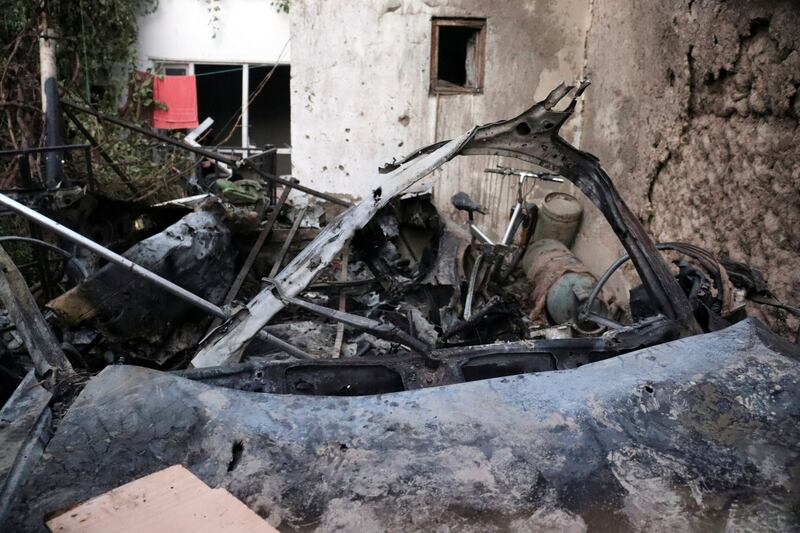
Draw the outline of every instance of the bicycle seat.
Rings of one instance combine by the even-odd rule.
[[[454,207],[459,210],[468,212],[471,215],[474,211],[482,214],[486,214],[486,212],[479,203],[473,200],[469,195],[464,192],[459,192],[451,197],[451,202]]]

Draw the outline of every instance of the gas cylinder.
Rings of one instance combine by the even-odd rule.
[[[583,334],[598,334],[603,330],[592,322],[578,320],[579,312],[597,281],[595,277],[589,270],[562,242],[552,239],[542,239],[531,244],[526,251],[523,260],[523,267],[528,278],[532,281],[534,288],[532,297],[533,307],[529,313],[532,319],[545,319],[554,324],[571,323],[574,329]],[[605,317],[608,310],[606,304],[599,296],[592,306],[592,310]]]
[[[567,247],[571,246],[577,232],[582,216],[582,208],[575,196],[562,192],[551,192],[545,198],[538,212],[538,218],[533,238],[534,241],[542,239],[554,239],[559,241]]]

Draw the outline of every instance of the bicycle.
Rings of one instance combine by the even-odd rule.
[[[504,282],[521,261],[536,224],[536,205],[525,201],[535,185],[527,192],[523,192],[523,184],[527,179],[563,183],[565,179],[555,174],[515,169],[498,165],[492,169],[485,169],[485,173],[493,173],[505,176],[517,176],[517,199],[510,218],[500,242],[496,244],[474,221],[474,213],[487,214],[486,210],[477,202],[473,200],[464,192],[457,193],[451,197],[451,203],[458,210],[468,212],[468,228],[472,238],[469,255],[472,259],[463,316],[466,321],[470,319],[476,292],[483,292],[491,279],[499,283]],[[520,245],[515,247],[512,243],[520,228],[524,228]],[[502,268],[510,252],[512,254],[507,267]]]

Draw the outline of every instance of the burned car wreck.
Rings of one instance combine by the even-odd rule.
[[[3,410],[4,430],[18,428],[6,441],[19,452],[7,457],[0,512],[12,531],[42,531],[49,517],[108,490],[171,465],[181,464],[212,487],[224,487],[280,531],[383,530],[536,531],[540,530],[747,529],[755,524],[789,530],[799,524],[800,348],[743,314],[742,299],[798,310],[777,301],[758,272],[686,243],[653,243],[595,157],[568,144],[558,133],[589,83],[574,86],[561,85],[520,116],[474,128],[458,138],[433,144],[383,168],[371,193],[330,220],[283,266],[310,207],[295,208],[292,226],[274,246],[269,268],[253,264],[298,182],[285,181],[250,229],[249,253],[236,256],[229,226],[243,221],[211,195],[195,210],[117,256],[47,304],[49,321],[31,325],[58,346],[81,335],[91,337],[82,351],[73,345],[59,358],[44,354]],[[521,195],[503,237],[495,242],[471,222],[483,208],[466,195],[454,195],[452,205],[470,216],[466,228],[446,219],[423,193],[405,194],[410,187],[456,156],[495,155],[517,158],[544,171],[498,170],[524,180],[569,180],[599,209],[628,254],[595,279],[557,238],[536,239],[537,212]],[[621,310],[603,296],[603,285],[626,260],[631,262],[642,284],[632,290],[629,309]],[[3,195],[3,206],[29,217],[31,210]],[[156,274],[157,280],[138,277],[125,260]],[[248,275],[252,296],[244,303],[239,293]],[[110,352],[103,365],[79,360]],[[672,269],[664,256],[667,250],[680,256]],[[76,239],[69,229],[49,228],[66,239]],[[168,290],[160,278],[172,278],[180,287]],[[37,331],[19,335],[36,346]],[[246,160],[236,168],[255,170]],[[51,414],[52,397],[61,403]]]

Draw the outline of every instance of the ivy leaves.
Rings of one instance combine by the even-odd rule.
[[[209,14],[209,26],[211,26],[212,32],[212,39],[215,38],[219,30],[219,23],[220,19],[219,16],[221,9],[220,4],[220,0],[205,0],[207,5],[207,9]]]
[[[271,0],[271,4],[278,12],[289,13],[290,0]]]

